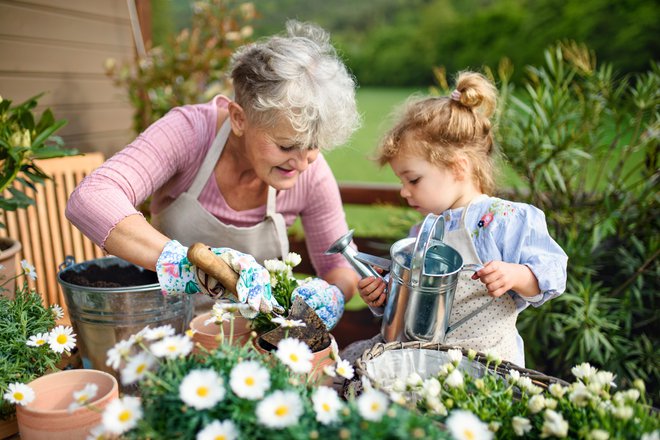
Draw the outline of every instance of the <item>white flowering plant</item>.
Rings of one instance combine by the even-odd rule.
[[[437,374],[422,378],[417,372],[396,380],[388,388],[383,387],[393,401],[420,412],[438,422],[447,424],[451,432],[463,432],[453,436],[458,439],[495,438],[507,439],[517,437],[536,438],[615,439],[629,438],[658,439],[660,435],[660,415],[645,395],[644,383],[638,380],[630,390],[617,390],[613,373],[598,370],[586,362],[572,368],[575,382],[569,384],[563,381],[535,381],[519,369],[502,370],[501,361],[492,355],[487,355],[483,377],[472,376],[462,365],[475,359],[476,353],[469,351],[466,357],[458,348],[447,351],[450,361],[440,367]]]
[[[293,275],[293,268],[300,264],[301,260],[301,256],[291,251],[283,260],[273,259],[264,261],[264,265],[270,275],[270,281],[273,296],[284,309],[285,316],[291,307],[292,301],[292,293],[296,287],[300,286],[300,281]],[[252,328],[259,333],[264,333],[277,327],[278,323],[272,321],[275,317],[273,314],[259,313],[252,322]]]
[[[57,324],[57,320],[63,318],[63,310],[59,305],[45,306],[41,295],[28,287],[27,278],[35,279],[37,275],[32,266],[25,260],[21,261],[22,273],[15,278],[22,276],[26,279],[22,284],[17,283],[14,299],[0,295],[0,359],[0,419],[7,419],[15,413],[15,404],[28,405],[34,398],[34,392],[26,385],[38,377],[52,371],[56,371],[63,355],[68,355],[75,346],[76,338],[71,327]]]
[[[391,403],[385,394],[375,389],[368,390],[355,399],[343,400],[334,388],[322,385],[322,374],[312,381],[311,351],[300,341],[288,338],[282,340],[273,354],[261,354],[249,342],[242,346],[232,345],[230,340],[221,343],[217,349],[209,351],[200,346],[200,352],[193,352],[193,344],[188,334],[176,335],[170,326],[153,329],[147,328],[119,343],[108,352],[108,365],[120,370],[123,385],[135,384],[140,396],[124,396],[110,403],[103,412],[102,424],[94,428],[89,438],[160,439],[182,438],[193,439],[270,439],[381,438],[401,439],[418,438],[450,438],[438,425],[429,424],[426,416]],[[353,371],[342,364],[335,350],[336,365],[325,368],[323,373],[352,377]]]

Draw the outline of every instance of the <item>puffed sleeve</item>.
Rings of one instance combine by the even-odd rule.
[[[533,297],[525,297],[512,291],[509,292],[520,311],[530,305],[537,307],[563,293],[566,287],[566,279],[567,255],[549,234],[544,213],[534,206],[522,203],[516,203],[496,198],[487,198],[479,203],[471,210],[467,220],[476,249],[481,261],[485,263],[492,260],[527,265],[537,278],[541,293]]]
[[[522,300],[536,307],[557,296],[565,291],[567,275],[566,271],[568,256],[549,234],[544,213],[537,208],[530,205],[519,203],[513,203],[513,210],[507,219],[503,219],[503,224],[499,227],[498,244],[502,252],[502,261],[527,265],[537,278],[541,293],[535,297],[527,298],[517,295],[516,302]]]

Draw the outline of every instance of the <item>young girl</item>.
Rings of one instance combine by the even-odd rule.
[[[490,119],[496,106],[496,87],[479,73],[465,72],[459,75],[456,88],[448,97],[426,98],[409,104],[400,120],[386,135],[378,151],[377,160],[381,165],[389,164],[402,183],[401,194],[411,206],[423,214],[434,213],[445,218],[445,242],[460,252],[465,264],[482,264],[484,268],[474,273],[463,271],[459,278],[449,323],[456,322],[494,297],[494,303],[449,334],[445,343],[484,352],[495,353],[505,359],[524,367],[524,347],[515,325],[518,313],[530,304],[537,307],[565,290],[567,255],[549,235],[543,212],[533,206],[504,200],[490,196],[494,190],[494,165],[495,157],[493,131]],[[367,277],[358,283],[359,293],[376,314],[386,301],[385,283],[377,277]]]

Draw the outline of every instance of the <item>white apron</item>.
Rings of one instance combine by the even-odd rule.
[[[190,188],[179,196],[173,203],[159,213],[152,216],[151,225],[170,238],[177,240],[186,247],[196,242],[201,242],[212,247],[228,247],[252,255],[260,263],[267,259],[283,258],[289,253],[289,244],[284,216],[276,212],[276,189],[269,186],[265,219],[252,227],[239,227],[223,223],[205,209],[198,200],[199,195],[210,178],[215,178],[213,174],[214,169],[227,141],[231,127],[228,117],[221,127],[198,172]],[[214,302],[211,298],[196,294],[195,301],[195,314],[200,314],[211,308]]]
[[[524,360],[519,351],[517,342],[518,334],[516,327],[517,311],[515,303],[509,294],[505,293],[482,311],[469,319],[456,329],[447,335],[446,344],[460,346],[467,349],[473,349],[477,351],[497,353],[503,360],[510,361],[520,366],[524,366]],[[470,279],[474,272],[470,271],[462,271],[459,275],[449,323],[455,323],[473,311],[486,304],[491,298],[488,294],[486,286],[481,281]],[[459,228],[445,233],[443,241],[457,250],[462,257],[464,264],[483,264],[478,256],[469,232],[465,223],[471,202],[464,210]]]

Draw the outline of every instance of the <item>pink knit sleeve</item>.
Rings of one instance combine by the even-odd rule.
[[[318,275],[322,277],[331,270],[340,267],[352,268],[342,255],[325,255],[324,253],[333,242],[348,232],[348,228],[339,192],[338,185],[330,168],[321,154],[318,158],[313,169],[309,169],[306,196],[307,202],[301,213],[301,218],[308,250],[313,265]]]
[[[202,151],[208,147],[208,139],[212,137],[215,130],[215,116],[218,111],[212,111],[213,107],[207,104],[197,106],[188,106],[174,109],[153,124],[134,141],[109,159],[81,182],[71,195],[67,205],[66,216],[71,222],[96,244],[103,246],[109,234],[116,225],[127,216],[139,214],[136,207],[169,181],[168,189],[178,194],[185,190],[196,173],[203,156]]]

